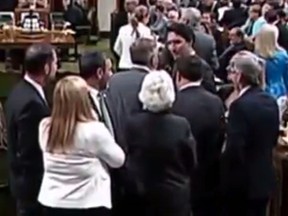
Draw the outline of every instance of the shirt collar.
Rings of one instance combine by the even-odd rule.
[[[244,87],[241,91],[240,90],[239,97],[241,96],[250,89],[250,86],[248,86]]]
[[[144,70],[148,72],[148,73],[151,72],[150,68],[149,68],[146,66],[135,64],[133,64],[132,68]]]
[[[96,89],[90,86],[88,86],[89,91],[91,95],[93,98],[97,98],[99,94],[99,91]]]
[[[190,82],[180,87],[179,90],[181,91],[190,87],[197,87],[201,86],[201,81],[196,81],[198,82]]]
[[[28,74],[25,74],[24,76],[24,80],[31,84],[38,92],[45,101],[46,101],[45,95],[43,89],[41,85],[32,79],[31,78]]]

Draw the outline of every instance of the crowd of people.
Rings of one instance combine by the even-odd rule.
[[[269,202],[275,194],[276,180],[272,152],[277,143],[287,102],[288,70],[286,11],[286,3],[258,1],[253,2],[204,0],[200,1],[177,1],[159,0],[146,5],[139,5],[138,0],[125,0],[125,11],[119,11],[112,16],[111,47],[116,58],[116,71],[112,71],[112,61],[99,51],[83,53],[79,60],[79,75],[69,75],[59,80],[55,87],[51,107],[43,89],[55,77],[57,70],[57,56],[54,48],[48,44],[35,44],[28,48],[25,57],[25,75],[10,93],[5,106],[5,116],[7,124],[10,187],[16,202],[18,216],[105,216],[109,215],[168,216],[266,216]]]

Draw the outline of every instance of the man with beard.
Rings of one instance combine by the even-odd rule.
[[[12,91],[7,100],[5,112],[7,123],[8,149],[8,157],[10,176],[10,183],[12,194],[16,200],[17,216],[41,216],[41,207],[37,200],[43,174],[43,161],[38,139],[38,127],[41,120],[45,117],[49,116],[50,112],[44,92],[43,88],[47,83],[50,78],[54,78],[57,70],[57,56],[53,47],[48,44],[35,44],[28,48],[25,57],[25,72],[24,79],[17,84]]]

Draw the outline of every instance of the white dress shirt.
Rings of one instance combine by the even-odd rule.
[[[85,122],[77,123],[72,149],[66,150],[66,153],[51,153],[47,151],[47,143],[50,118],[47,118],[41,121],[39,128],[39,141],[41,149],[43,153],[44,167],[44,174],[38,200],[42,205],[54,208],[65,208],[82,209],[102,207],[111,208],[111,189],[110,176],[107,167],[107,165],[113,168],[119,167],[123,165],[125,158],[124,152],[115,142],[113,138],[104,124],[98,121]]]
[[[179,91],[181,91],[190,87],[197,87],[201,86],[201,81],[196,81],[198,82],[190,82],[184,85],[179,88]]]
[[[44,101],[47,102],[44,92],[43,87],[32,79],[30,78],[28,74],[25,74],[24,79],[26,81],[32,85],[38,92]]]
[[[115,43],[114,46],[114,50],[120,58],[119,65],[118,65],[120,69],[130,69],[133,65],[131,60],[130,49],[131,46],[136,39],[136,35],[131,33],[133,33],[133,28],[131,24],[127,24],[127,25],[121,27]],[[142,23],[139,23],[137,29],[138,30],[140,34],[140,38],[146,38],[153,39],[153,37],[150,28],[146,26]]]

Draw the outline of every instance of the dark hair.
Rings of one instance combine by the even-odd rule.
[[[187,25],[182,23],[172,23],[172,24],[168,26],[167,33],[172,32],[180,36],[185,39],[186,42],[194,44],[195,42],[195,35],[193,29]]]
[[[280,19],[286,18],[286,14],[284,10],[278,10],[277,16],[278,15]]]
[[[80,57],[79,62],[80,76],[85,79],[87,79],[95,75],[96,71],[101,68],[104,68],[105,66],[105,59],[104,55],[100,52],[94,51],[96,52],[86,53],[84,54]]]
[[[273,9],[271,9],[267,11],[264,16],[266,21],[270,24],[275,23],[273,22],[277,21],[277,11]]]
[[[45,65],[50,63],[52,62],[54,57],[53,55],[55,51],[52,45],[45,43],[37,43],[39,44],[34,44],[29,47],[26,51],[24,62],[25,71],[30,74],[35,75],[39,75],[43,73],[45,69]]]
[[[133,29],[132,34],[132,36],[135,32],[137,40],[140,36],[140,34],[137,28],[139,23],[139,22],[143,22],[145,18],[149,15],[149,12],[147,7],[143,5],[141,5],[136,7],[133,15],[130,20],[132,27]]]
[[[240,8],[242,3],[242,1],[240,0],[232,0],[232,4],[234,8]]]
[[[261,4],[257,3],[251,3],[250,8],[252,8],[254,9],[252,9],[252,12],[257,13],[258,13],[259,18],[262,14],[261,8],[262,8]],[[253,8],[253,7],[256,7],[257,6],[260,8]]]
[[[244,39],[245,35],[245,34],[241,28],[239,27],[235,27],[232,29],[231,30],[235,29],[235,32],[236,36],[242,39]]]
[[[176,69],[179,73],[181,77],[183,77],[188,80],[193,82],[201,80],[203,75],[203,65],[201,59],[201,58],[196,55],[188,55],[190,56],[185,56],[181,57],[176,60]]]
[[[156,47],[156,43],[154,40],[145,38],[139,38],[131,45],[130,50],[131,60],[133,64],[136,64],[146,66],[150,66],[151,61],[154,54],[154,51]]]

